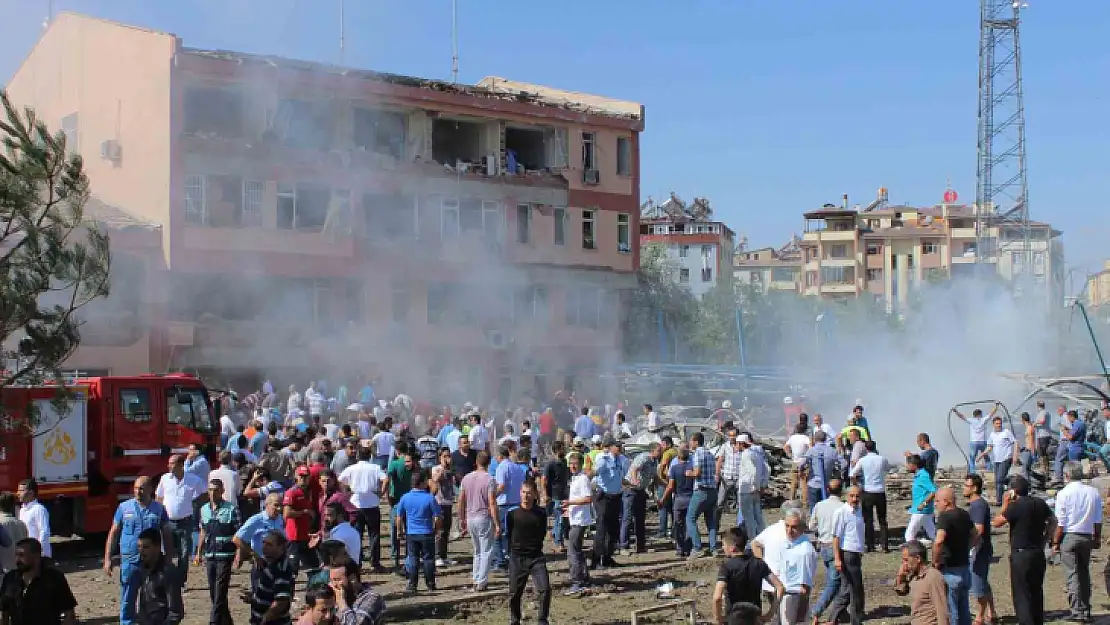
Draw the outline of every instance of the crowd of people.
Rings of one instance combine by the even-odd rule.
[[[1101,541],[1102,497],[1085,483],[1081,464],[1064,459],[1059,469],[1065,484],[1051,506],[1033,493],[1028,468],[1032,461],[1012,462],[1025,450],[1036,460],[1045,453],[1035,441],[1017,442],[996,415],[962,417],[972,425],[970,470],[960,487],[936,484],[939,456],[927,433],[917,434],[917,450],[904,453],[906,470],[913,474],[909,520],[902,540],[891,543],[887,481],[896,469],[878,450],[862,406],[857,404],[839,431],[819,415],[798,414],[782,449],[790,467],[788,499],[781,504],[782,520],[767,525],[762,507],[771,481],[770,453],[755,434],[725,420],[722,440],[707,440],[700,430],[681,441],[669,436],[632,443],[638,428],[656,429],[661,420],[649,404],[639,419],[630,420],[618,406],[602,413],[561,397],[541,411],[484,412],[473,406],[429,410],[404,396],[380,403],[364,389],[354,403],[327,399],[314,383],[302,394],[292,387],[280,403],[270,387],[237,403],[221,398],[221,449],[211,463],[196,445],[169,459],[166,474],[137,478],[132,498],[118,505],[102,564],[112,577],[119,553],[120,623],[180,623],[192,566],[207,579],[191,586],[208,589],[212,625],[232,624],[229,594],[232,571],[249,566],[250,582],[241,599],[251,607],[251,624],[370,625],[384,622],[386,600],[367,580],[392,574],[404,578],[408,595],[437,590],[437,573],[453,564],[449,543],[469,539],[471,590],[485,592],[493,574],[507,576],[510,625],[521,623],[525,588],[532,585],[539,625],[549,623],[552,592],[547,556],[565,553],[569,569],[565,597],[588,596],[596,574],[624,565],[649,548],[648,517],[657,514],[655,538],[673,541],[676,559],[721,558],[712,602],[714,622],[742,624],[770,618],[785,625],[864,621],[866,553],[901,550],[894,590],[910,597],[910,622],[923,625],[984,625],[999,620],[990,579],[994,553],[990,529],[1009,526],[1011,594],[1019,624],[1043,623],[1046,546],[1064,563],[1072,621],[1091,619],[1090,557]],[[76,602],[49,562],[49,522],[30,482],[20,487],[18,520],[14,495],[0,496],[0,562],[8,572],[0,589],[0,611],[15,624],[69,622]],[[994,508],[987,502],[979,462],[988,459],[995,478]],[[26,589],[55,593],[50,603],[31,605]],[[735,503],[736,524],[722,529],[724,514]],[[991,423],[995,433],[978,439],[982,424]],[[49,574],[51,583],[35,586],[29,580]],[[53,610],[58,618],[40,619],[41,609]],[[816,584],[819,565],[824,571],[822,588]]]

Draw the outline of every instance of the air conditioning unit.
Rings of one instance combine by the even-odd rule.
[[[502,350],[508,347],[509,339],[506,334],[498,330],[491,330],[486,333],[487,344],[492,348],[498,350]]]
[[[101,143],[101,159],[117,162],[122,158],[122,147],[118,141],[109,139],[111,140],[106,140]]]
[[[495,176],[498,172],[498,159],[496,155],[487,155],[484,157],[485,175],[490,176]]]
[[[600,179],[599,170],[595,169],[587,169],[583,171],[583,182],[586,184],[598,184]]]

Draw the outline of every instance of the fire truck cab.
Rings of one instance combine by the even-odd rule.
[[[49,386],[8,387],[0,395],[5,410],[4,435],[0,442],[0,490],[15,491],[21,479],[34,478],[39,486],[39,500],[50,510],[52,534],[61,536],[107,532],[119,502],[131,497],[133,481],[141,475],[157,477],[165,472],[170,454],[184,453],[190,444],[197,443],[210,458],[218,438],[218,428],[205,386],[196,377],[180,374],[81,378],[69,387],[73,395],[63,415],[50,403],[57,390]],[[32,432],[24,423],[25,407],[31,404],[38,408],[38,423]]]

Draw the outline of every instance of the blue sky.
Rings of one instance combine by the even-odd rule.
[[[963,201],[975,198],[978,7],[976,0],[685,0],[562,0],[558,2],[458,0],[462,82],[493,75],[638,101],[647,107],[647,121],[642,143],[642,195],[660,197],[673,190],[684,197],[707,196],[720,217],[756,245],[780,244],[802,227],[801,213],[849,193],[851,203],[869,203],[878,187],[889,187],[892,202],[919,204],[938,203],[949,178]],[[1110,190],[1110,123],[1108,116],[1110,52],[1102,42],[1110,30],[1110,2],[1099,0],[1030,0],[1022,31],[1031,211],[1035,219],[1049,221],[1065,232],[1068,264],[1090,270],[1110,255],[1102,245],[1110,223],[1106,205]],[[176,33],[190,46],[231,49],[331,62],[338,61],[338,0],[55,0],[56,10],[71,10]],[[352,66],[449,79],[451,63],[450,0],[347,0],[347,62]],[[48,0],[0,2],[0,80],[10,77],[39,34]]]

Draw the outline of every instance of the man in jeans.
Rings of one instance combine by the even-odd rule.
[[[557,552],[562,552],[569,527],[564,524],[563,509],[563,503],[568,497],[570,474],[565,457],[565,445],[563,441],[556,440],[552,444],[552,457],[544,467],[542,478],[543,503],[553,518],[552,529],[552,540]]]
[[[639,453],[633,460],[628,471],[628,483],[623,492],[623,508],[624,520],[620,532],[620,549],[628,549],[631,544],[631,533],[635,531],[636,553],[646,553],[646,507],[650,493],[654,496],[655,484],[658,479],[658,460],[662,452],[661,446],[657,443],[650,443],[648,451]]]
[[[825,585],[813,608],[813,616],[819,618],[830,605],[839,592],[841,581],[840,572],[836,567],[833,546],[834,531],[838,513],[844,504],[840,497],[842,490],[842,482],[836,478],[829,480],[826,488],[827,496],[814,506],[810,512],[808,527],[814,528],[819,553],[825,568]]]
[[[758,536],[766,527],[764,521],[761,507],[762,475],[762,459],[755,451],[747,434],[742,434],[736,439],[740,450],[739,477],[737,483],[737,488],[739,507],[737,526],[743,524],[749,535]]]
[[[694,479],[694,489],[686,516],[687,536],[692,545],[691,558],[704,557],[716,549],[717,530],[716,499],[718,484],[715,459],[710,451],[704,447],[704,438],[701,432],[695,432],[691,438],[690,445],[692,450],[691,465],[685,476]],[[697,524],[698,515],[704,516],[707,527],[709,546],[709,552],[702,553],[702,543]]]
[[[492,478],[488,472],[490,458],[488,452],[482,451],[477,454],[476,469],[463,477],[459,490],[458,511],[461,532],[469,533],[473,547],[472,576],[474,593],[484,591],[487,587],[490,562],[493,550],[493,543],[498,516],[496,503],[491,493],[493,489]]]
[[[936,492],[935,506],[937,513],[935,542],[933,546],[934,552],[934,562],[944,576],[948,589],[949,614],[953,625],[972,625],[969,601],[970,583],[970,549],[978,547],[980,537],[968,512],[956,505],[954,489],[950,487],[943,487]]]
[[[806,504],[809,512],[812,513],[817,503],[821,501],[827,496],[828,486],[836,475],[836,464],[839,457],[835,449],[828,442],[828,434],[823,430],[817,430],[814,434],[814,445],[806,452],[805,461],[801,468],[802,473],[807,477],[806,486],[807,493]]]
[[[495,484],[496,500],[498,508],[498,527],[504,528],[507,514],[520,505],[520,488],[528,474],[527,461],[518,455],[515,460],[511,448],[508,444],[499,448],[499,460],[496,470]],[[493,568],[506,572],[508,564],[508,545],[507,538],[502,532],[496,539],[493,557]]]
[[[557,513],[567,512],[569,525],[568,548],[569,577],[572,587],[563,593],[567,596],[577,596],[583,593],[589,581],[589,576],[585,552],[583,548],[583,540],[586,532],[593,521],[591,478],[581,471],[583,461],[581,453],[574,452],[569,457],[569,470],[571,474],[567,497],[562,503],[562,509]]]
[[[433,495],[429,492],[427,477],[423,471],[416,471],[412,477],[412,489],[398,501],[396,516],[407,537],[407,557],[406,564],[409,580],[406,592],[415,594],[422,567],[417,565],[422,563],[425,581],[428,590],[436,591],[435,568],[435,534],[439,529],[442,522],[442,512]]]
[[[736,501],[739,510],[740,505],[737,485],[740,475],[740,465],[742,450],[737,442],[738,430],[734,427],[729,427],[726,432],[727,441],[717,450],[716,463],[716,470],[719,477],[719,485],[717,486],[715,510],[717,525],[719,527],[721,517],[730,498]],[[756,535],[748,533],[752,538]]]

